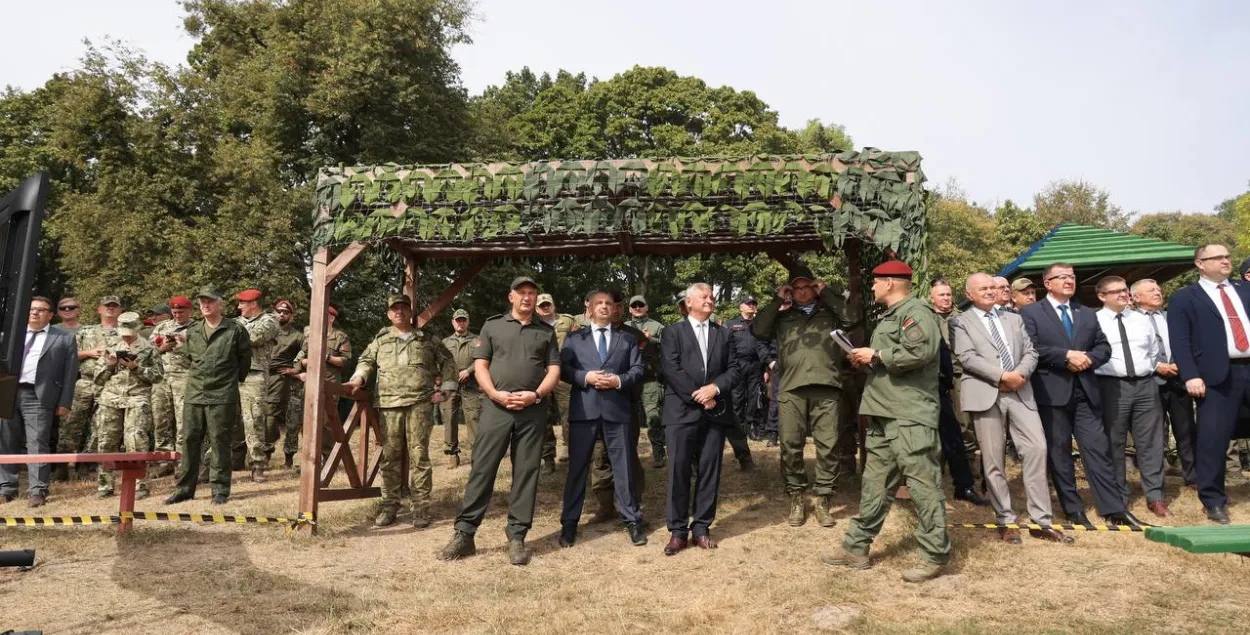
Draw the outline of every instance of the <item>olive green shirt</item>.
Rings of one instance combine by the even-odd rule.
[[[952,307],[952,310],[946,314],[939,313],[935,309],[934,314],[939,320],[941,330],[942,340],[948,348],[953,346],[950,338],[949,323],[952,318],[960,314],[958,307]],[[960,377],[962,374],[962,366],[958,358],[951,354],[954,377]]]
[[[808,386],[842,387],[841,371],[844,364],[845,353],[836,343],[831,334],[834,329],[845,329],[849,327],[843,298],[832,288],[827,287],[822,290],[809,314],[796,305],[781,311],[782,300],[775,298],[758,312],[751,327],[753,335],[760,341],[777,341],[777,362],[781,370],[779,390],[785,392]]]
[[[345,366],[352,358],[352,348],[347,334],[336,327],[329,327],[326,334],[325,347],[327,359],[325,366],[324,377],[328,380],[336,382],[342,381],[342,369],[327,362],[330,357],[343,357]],[[305,327],[302,331],[303,337],[303,343],[299,352],[296,356],[296,362],[307,359],[309,348],[308,337],[309,327]],[[388,332],[390,327],[386,327],[378,331],[376,338]]]
[[[269,366],[270,373],[277,373],[280,369],[296,367],[297,363],[296,359],[303,346],[304,338],[302,331],[289,324],[283,325],[279,324],[276,340]]]
[[[571,315],[565,314],[557,314],[553,322],[548,323],[555,331],[558,347],[562,349],[568,334],[577,331],[583,324]],[[545,321],[535,313],[535,317],[541,321]]]
[[[472,354],[473,342],[479,337],[471,332],[467,332],[463,335],[453,334],[443,339],[443,344],[452,355],[456,365],[457,373],[469,370],[469,376],[464,383],[459,384],[460,389],[479,390],[473,370],[473,358]]]
[[[522,323],[510,313],[488,317],[474,345],[472,354],[474,360],[482,359],[487,361],[492,382],[496,390],[509,392],[522,391],[536,391],[546,377],[549,367],[560,365],[559,346],[554,328],[534,314],[528,323]]]
[[[940,359],[939,348],[942,342],[939,320],[933,310],[927,303],[910,295],[886,309],[872,334],[870,346],[879,356],[879,361],[874,361],[872,374],[868,376],[862,398],[859,413],[863,415],[905,420],[936,428],[939,420],[938,388]]]
[[[430,400],[435,390],[437,377],[443,378],[441,390],[450,392],[457,388],[455,358],[440,341],[432,338],[421,328],[405,334],[391,326],[387,331],[373,340],[360,355],[353,377],[368,380],[373,373],[378,373],[374,393],[376,406],[382,408],[396,408],[405,407]]]
[[[186,331],[185,343],[182,349],[190,364],[184,398],[185,403],[206,405],[239,403],[239,383],[246,379],[251,365],[252,345],[246,328],[236,320],[223,318],[218,327],[208,334],[204,320],[194,322]]]

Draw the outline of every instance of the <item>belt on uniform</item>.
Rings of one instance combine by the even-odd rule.
[[[35,389],[35,385],[32,383],[19,383],[17,387],[22,388],[33,390]]]
[[[1123,377],[1113,376],[1109,376],[1122,381],[1128,381],[1135,382],[1153,379],[1154,375],[1148,375],[1144,376]]]

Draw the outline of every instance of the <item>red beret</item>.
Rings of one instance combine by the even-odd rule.
[[[328,313],[334,317],[338,317],[339,313],[337,309],[333,306],[329,306],[328,309]]]
[[[288,300],[284,299],[279,299],[275,304],[275,310],[284,308],[292,312],[294,311],[292,303]]]
[[[262,293],[258,290],[253,288],[251,289],[247,289],[236,294],[235,298],[240,301],[257,301],[262,297]]]
[[[175,308],[182,309],[188,309],[192,308],[191,302],[187,297],[179,295],[181,296],[175,296],[170,299],[168,304],[171,309]]]
[[[897,260],[891,260],[877,266],[872,272],[873,277],[880,277],[903,278],[910,279],[913,275],[913,270],[905,262]]]

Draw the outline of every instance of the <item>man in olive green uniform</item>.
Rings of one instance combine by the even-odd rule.
[[[335,307],[331,306],[326,310],[328,319],[325,346],[327,356],[324,373],[325,379],[337,383],[342,381],[343,368],[351,361],[353,355],[350,340],[344,331],[336,327],[338,312]],[[332,423],[327,419],[322,437],[321,458],[325,459],[333,447],[334,437],[329,427]],[[309,328],[305,327],[303,331],[304,338],[302,347],[296,358],[303,370],[307,368],[309,347],[308,336]],[[289,436],[284,448],[298,448],[299,436],[302,431],[302,423],[287,432],[290,436],[293,431],[294,440]],[[303,398],[303,384],[302,383],[297,397],[302,404]],[[378,331],[378,336],[384,334],[388,329],[384,328]],[[338,397],[327,397],[337,405]]]
[[[477,336],[469,330],[469,313],[463,309],[458,309],[452,315],[453,334],[443,339],[443,344],[452,355],[458,372],[456,376],[457,388],[450,398],[441,404],[441,413],[444,430],[444,452],[448,457],[448,467],[454,469],[460,465],[462,450],[467,463],[472,461],[472,447],[476,434],[482,399],[482,393],[476,382],[473,371],[472,345]],[[465,429],[461,436],[459,427],[462,423]]]
[[[172,317],[157,324],[153,329],[149,339],[159,353],[164,372],[162,381],[152,387],[151,404],[154,422],[154,444],[157,451],[175,451],[182,447],[183,435],[183,404],[189,363],[182,351],[185,340],[185,332],[193,323],[191,301],[183,295],[170,298],[169,306]],[[161,469],[158,474],[169,474],[173,469]]]
[[[950,346],[949,321],[961,312],[954,304],[953,292],[949,281],[943,278],[937,278],[932,282],[930,290],[930,303],[940,321],[943,340]],[[962,439],[966,456],[971,460],[979,450],[974,431],[970,423],[970,419],[961,407],[958,387],[961,382],[963,371],[958,359],[952,357],[953,373],[953,382],[956,388],[950,391],[953,409],[960,424]]]
[[[298,431],[301,420],[288,418],[292,396],[301,384],[298,378],[300,367],[296,360],[305,340],[302,332],[293,323],[294,306],[289,300],[281,299],[274,304],[274,314],[277,318],[278,330],[270,363],[266,394],[268,413],[265,440],[271,452],[280,435],[284,433],[284,466],[289,469],[293,466],[294,457],[298,452]]]
[[[238,321],[225,319],[222,313],[222,293],[214,287],[205,287],[196,295],[202,319],[186,330],[182,351],[189,363],[184,401],[184,440],[174,493],[164,504],[174,504],[194,498],[204,441],[207,433],[210,449],[210,470],[209,481],[213,490],[212,504],[221,505],[228,500],[231,484],[230,428],[239,408],[239,385],[247,378],[251,365],[252,346],[247,330]]]
[[[941,486],[938,389],[941,337],[939,322],[930,306],[911,295],[911,268],[901,261],[889,261],[873,269],[873,291],[876,302],[887,306],[871,338],[870,347],[853,349],[850,357],[854,365],[872,369],[861,400],[860,415],[871,417],[866,440],[867,459],[862,479],[862,492],[859,514],[851,520],[840,554],[821,556],[826,564],[863,569],[870,568],[869,548],[888,516],[896,487],[906,479],[919,521],[915,535],[926,560],[918,567],[903,572],[906,582],[921,582],[940,576],[952,550],[946,530],[945,500]]]
[[[116,346],[120,339],[117,332],[117,320],[123,309],[118,297],[109,295],[101,298],[97,311],[100,318],[100,324],[80,326],[75,335],[78,351],[80,376],[75,385],[74,396],[70,414],[63,420],[59,432],[57,453],[78,453],[87,451],[92,435],[91,424],[96,408],[96,399],[100,389],[94,382],[95,373],[102,357],[106,351]]]
[[[251,367],[247,376],[240,388],[241,405],[248,460],[252,481],[256,483],[264,483],[269,457],[272,453],[272,443],[267,441],[268,406],[266,402],[270,364],[277,341],[279,329],[277,321],[272,315],[264,312],[261,302],[263,296],[258,289],[247,289],[237,294],[239,316],[236,320],[247,329],[252,347]]]
[[[652,348],[656,353],[652,357],[655,361],[654,366],[649,360],[644,358],[644,365],[646,369],[642,391],[642,401],[645,419],[644,423],[648,431],[648,439],[652,447],[652,466],[657,469],[665,467],[666,449],[661,413],[663,386],[660,380],[660,370],[658,365],[660,340],[664,325],[648,316],[649,308],[645,296],[637,295],[631,298],[629,304],[630,318],[623,323],[639,331],[647,338],[647,348]]]
[[[782,480],[790,501],[789,524],[797,528],[806,522],[806,492],[809,485],[803,456],[808,434],[813,438],[816,458],[815,477],[810,489],[816,495],[815,514],[821,527],[832,527],[835,523],[830,510],[840,467],[836,451],[839,440],[839,413],[843,398],[841,377],[842,353],[830,334],[833,330],[847,328],[844,300],[833,290],[806,270],[799,269],[791,274],[789,284],[781,287],[772,301],[759,311],[751,328],[755,337],[762,341],[777,341],[777,365],[782,369],[777,397]],[[789,300],[792,306],[782,312],[781,306]]]
[[[491,317],[485,323],[474,346],[475,376],[488,400],[484,402],[463,507],[456,521],[453,539],[436,555],[441,561],[456,560],[476,553],[474,536],[489,506],[500,462],[510,448],[513,469],[507,528],[509,561],[514,565],[527,565],[532,555],[523,542],[532,526],[548,407],[544,402],[551,397],[558,383],[560,370],[559,347],[553,328],[533,314],[538,294],[536,283],[528,276],[513,279],[508,297],[511,307],[510,313]]]
[[[543,461],[543,470],[548,473],[553,473],[557,455],[561,462],[567,461],[568,435],[568,408],[570,397],[570,385],[561,381],[557,385],[554,397],[551,401],[548,423],[548,430],[545,435],[542,455]],[[567,335],[584,325],[571,315],[558,313],[551,294],[539,294],[537,300],[536,312],[540,319],[555,330],[558,346],[562,348]],[[557,438],[554,433],[554,427],[557,423],[561,429],[557,453]]]
[[[118,322],[118,343],[106,351],[104,360],[97,364],[93,381],[100,389],[96,419],[96,453],[148,451],[153,424],[151,414],[150,397],[153,384],[160,382],[163,372],[158,351],[139,335],[143,320],[137,313],[127,312],[120,315]],[[98,497],[112,496],[114,492],[114,475],[112,470],[101,467],[98,476]],[[136,499],[146,498],[149,493],[147,479],[140,479],[137,485]]]
[[[375,372],[377,379],[374,391],[374,405],[378,410],[382,433],[380,469],[382,480],[382,498],[374,526],[383,527],[393,524],[408,480],[402,469],[406,450],[411,471],[412,525],[422,529],[430,524],[429,507],[432,488],[432,469],[429,453],[429,445],[433,422],[433,405],[441,401],[457,387],[455,359],[442,343],[413,325],[411,301],[406,295],[393,295],[388,298],[388,316],[391,327],[371,342],[362,353],[352,378],[345,385],[359,391]],[[441,386],[434,385],[437,377],[443,378]]]

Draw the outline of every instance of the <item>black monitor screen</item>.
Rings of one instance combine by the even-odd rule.
[[[24,342],[22,337],[27,321],[41,234],[41,228],[48,187],[47,173],[40,173],[25,180],[19,187],[0,198],[0,417],[12,418],[13,391],[16,387],[16,377],[21,369],[16,366],[21,357]]]

